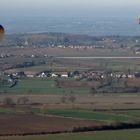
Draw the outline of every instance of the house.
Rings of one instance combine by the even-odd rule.
[[[100,78],[103,79],[106,77],[102,74],[101,76],[100,74]]]
[[[128,78],[135,78],[135,75],[130,74],[129,73]]]
[[[75,79],[79,79],[81,77],[77,75],[74,76]]]
[[[27,77],[32,78],[36,76],[36,72],[32,71],[26,71],[24,72],[26,76]]]
[[[35,77],[34,76],[33,74],[27,74],[26,77],[31,78]]]
[[[128,78],[126,74],[122,74],[121,78]]]
[[[66,74],[62,74],[61,77],[64,78],[68,78],[68,75]]]
[[[58,75],[54,73],[53,74],[52,72],[51,77],[55,78],[59,76]]]
[[[117,78],[121,78],[122,74],[116,74],[115,77]]]
[[[37,75],[37,77],[39,77],[44,78],[48,76],[43,72]]]
[[[113,77],[113,73],[111,73],[110,76]]]
[[[68,74],[69,73],[65,72],[61,74],[61,77],[64,78],[68,78]]]

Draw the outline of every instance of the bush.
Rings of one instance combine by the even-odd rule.
[[[30,100],[26,97],[21,97],[17,99],[17,104],[26,105],[29,101]]]
[[[12,98],[8,97],[6,97],[5,99],[4,97],[3,104],[6,105],[10,106],[15,105],[15,104]]]

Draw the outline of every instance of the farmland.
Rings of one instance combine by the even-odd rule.
[[[10,136],[19,135],[17,136],[24,135],[23,139],[29,138],[33,138],[30,136],[26,137],[26,135],[50,134],[57,133],[71,132],[82,131],[80,128],[90,128],[95,129],[95,130],[99,128],[104,130],[105,126],[108,126],[115,125],[115,129],[117,128],[116,126],[121,122],[127,122],[125,123],[134,122],[132,123],[137,122],[139,121],[140,111],[131,111],[127,110],[121,111],[106,111],[98,112],[100,111],[95,111],[73,110],[55,110],[41,109],[41,110],[33,108],[25,107],[21,109],[19,107],[14,109],[12,108],[2,108],[1,106],[0,111],[0,124],[1,122],[0,131],[0,138],[4,138],[4,136]],[[106,133],[110,133],[110,134],[119,132],[120,131],[99,132],[95,132],[95,131],[91,133],[87,133],[85,134],[89,134],[93,135],[94,133],[95,139],[98,133],[102,133],[102,135],[106,135]],[[68,135],[71,137],[75,136],[76,138],[79,137],[80,132],[76,134],[71,134]],[[42,136],[42,138],[46,138],[50,136],[55,138],[56,135],[48,135],[46,136]],[[119,134],[120,138],[124,136],[123,135]],[[127,133],[127,131],[129,132],[131,130],[126,131],[122,130]],[[63,134],[65,136],[69,136],[67,135],[69,134]],[[140,130],[136,130],[135,132],[136,132]],[[64,124],[66,125],[62,125],[62,123]],[[86,130],[84,131],[88,131],[88,129]],[[85,133],[80,134],[82,135]],[[108,137],[111,138],[112,140],[112,137]]]
[[[64,118],[58,117],[40,116],[28,114],[16,115],[17,114],[8,115],[2,114],[4,115],[0,115],[0,121],[1,125],[0,132],[0,136],[12,135],[16,135],[33,134],[49,133],[66,132],[70,132],[76,127],[85,127],[94,126],[94,127],[103,125],[107,124],[106,122],[96,121],[84,120],[80,120]],[[61,125],[64,124],[66,125]]]
[[[112,111],[113,112],[104,112],[92,111],[94,112],[90,111],[86,111],[74,110],[51,110],[47,112],[49,113],[47,114],[52,114],[54,115],[67,117],[84,119],[93,120],[97,120],[116,121],[116,122],[119,121],[117,122],[129,121],[131,120],[132,122],[133,118],[135,121],[135,118],[136,120],[135,115],[133,115],[133,112],[131,116],[128,115],[129,113],[127,115],[125,114],[118,113],[118,114]],[[138,116],[139,116],[139,112],[135,112]]]
[[[99,140],[105,137],[109,140],[120,139],[136,140],[139,135],[139,130],[124,130],[123,133],[119,131],[101,132],[96,132],[97,128],[100,130],[104,130],[106,125],[110,127],[115,124],[119,125],[125,123],[130,123],[130,126],[136,124],[134,128],[139,127],[140,118],[140,76],[139,49],[135,40],[135,38],[130,38],[126,41],[119,42],[120,38],[114,37],[101,38],[101,39],[91,42],[87,38],[87,43],[91,43],[89,46],[85,44],[83,45],[67,44],[57,44],[52,47],[51,44],[47,44],[45,34],[40,34],[36,35],[26,35],[30,40],[27,44],[25,36],[21,35],[21,46],[13,45],[15,46],[4,47],[0,47],[0,124],[5,124],[0,126],[0,134],[5,136],[10,135],[30,135],[49,134],[45,136],[33,136],[4,138],[5,140],[28,139],[33,139],[37,140],[42,139],[68,139],[74,139],[76,140],[89,139],[89,140],[94,138]],[[81,132],[81,130],[89,131],[94,130],[94,132],[88,133],[84,133],[70,134],[73,132]],[[52,135],[49,133],[59,133],[70,132],[69,134]],[[40,36],[41,46],[38,46],[39,41],[34,40]],[[58,33],[54,38],[51,37],[55,42],[58,37]],[[64,42],[63,34],[59,41]],[[114,38],[119,41],[113,41]],[[80,44],[83,40],[79,40]],[[17,39],[15,34],[15,40]]]
[[[32,113],[35,114],[44,114],[48,116],[56,116],[62,118],[67,118],[83,120],[95,120],[107,122],[119,122],[140,121],[139,116],[140,118],[140,112],[139,110],[135,110],[129,111],[130,110],[116,111],[97,111],[91,111],[71,109],[64,110],[60,109],[54,109],[40,108],[42,109],[36,108],[22,107],[9,108],[1,107],[0,110],[0,114],[12,114],[10,115],[15,114],[13,115],[20,114]]]
[[[116,139],[121,140],[139,140],[140,134],[140,130],[138,129],[134,130],[125,130],[117,131],[101,132],[95,132],[85,133],[67,134],[48,135],[44,136],[32,136],[18,137],[4,138],[3,136],[3,140],[44,140],[48,139],[49,140],[72,140],[70,139],[77,140],[103,140],[104,138],[108,140],[112,140]]]
[[[4,70],[5,70],[17,72],[18,71],[27,71],[40,72],[46,70],[51,69],[54,71],[64,71],[85,70],[91,69],[98,70],[106,70],[110,69],[118,71],[127,71],[129,67],[132,71],[136,71],[140,70],[139,61],[139,59],[109,59],[75,59],[74,61],[70,59],[61,59],[56,57],[60,57],[90,57],[110,57],[108,56],[115,57],[138,57],[140,56],[135,54],[135,49],[127,48],[115,48],[113,52],[111,48],[89,48],[85,50],[86,49],[79,49],[77,52],[77,49],[71,48],[33,48],[35,49],[29,48],[7,48],[1,47],[0,50],[2,56],[9,55],[5,58],[1,58],[0,60],[0,64],[4,66],[0,68]],[[26,64],[28,64],[29,62],[30,66]]]
[[[17,86],[16,86],[12,88],[10,88],[7,86],[0,88],[0,92],[6,94],[10,94],[8,93],[15,94],[19,94],[20,92],[20,96],[22,94],[26,95],[25,94],[29,95],[30,94],[66,94],[75,93],[80,94],[89,93],[90,89],[91,88],[81,87],[77,88],[79,87],[77,87],[73,89],[69,88],[70,87],[64,88],[60,88],[56,86],[56,84],[55,79],[47,79],[33,78],[29,78],[27,79],[23,79],[18,82]]]

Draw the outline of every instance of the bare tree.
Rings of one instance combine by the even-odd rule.
[[[96,88],[92,87],[90,91],[90,93],[94,96],[95,96],[97,92]]]
[[[11,106],[15,104],[12,98],[8,97],[7,97],[3,99],[3,104],[6,105]]]
[[[72,104],[73,103],[76,101],[76,97],[74,95],[70,95],[69,100]]]
[[[65,97],[64,95],[61,99],[62,104],[63,103],[66,103],[67,99],[66,95]]]
[[[124,87],[127,88],[128,88],[128,81],[126,79],[124,82]]]
[[[26,105],[29,101],[30,100],[26,97],[21,97],[17,99],[17,104]]]

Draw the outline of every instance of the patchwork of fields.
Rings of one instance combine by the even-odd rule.
[[[26,133],[27,135],[34,134],[43,134],[60,132],[71,132],[76,127],[82,127],[98,126],[102,127],[103,125],[115,123],[140,123],[140,92],[132,93],[93,93],[93,87],[82,85],[81,83],[87,82],[87,79],[78,79],[71,78],[58,80],[62,80],[58,86],[57,78],[28,78],[23,77],[18,79],[16,85],[12,87],[8,85],[0,86],[0,134],[3,135],[23,135]],[[36,65],[28,67],[16,67],[7,70],[4,72],[10,72],[12,71],[17,72],[22,71],[39,72],[50,69],[54,72],[68,72],[78,70],[87,72],[92,69],[94,71],[100,71],[105,70],[106,74],[110,71],[129,73],[133,73],[139,71],[140,69],[139,59],[93,59],[84,59],[70,60],[58,58],[60,56],[67,56],[71,57],[76,56],[84,57],[89,56],[111,56],[115,57],[122,56],[128,56],[132,57],[137,55],[130,48],[109,49],[103,49],[92,48],[88,49],[54,48],[34,48],[34,50],[29,48],[19,49],[14,48],[14,49],[5,48],[5,53],[11,52],[10,57],[0,59],[0,64],[5,66],[7,69],[7,65],[20,64],[24,64],[24,62],[32,62]],[[5,140],[57,140],[104,140],[102,139],[111,140],[140,140],[140,129],[135,130],[128,130],[116,131],[100,132],[82,133],[56,134],[52,135],[50,134],[42,136],[9,137],[0,137],[0,139]],[[129,86],[130,79],[124,84],[121,80],[120,84],[113,83],[112,86],[125,86]],[[131,80],[132,86],[139,86],[139,77],[138,80]],[[24,97],[29,101],[22,104],[17,101],[23,97]],[[13,103],[11,104],[6,102],[6,98]],[[36,57],[32,58],[31,56],[33,52]],[[75,86],[78,81],[80,86]],[[1,51],[4,48],[0,48]]]

